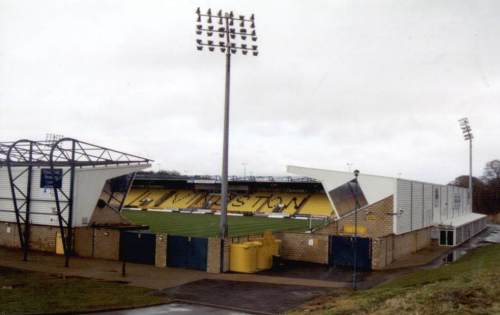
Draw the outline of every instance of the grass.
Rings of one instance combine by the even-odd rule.
[[[73,277],[65,277],[36,272],[22,271],[4,267],[0,267],[0,314],[37,314],[44,313],[51,314],[65,312],[86,312],[98,310],[146,306],[166,302],[165,298],[151,295],[152,290],[134,287],[119,283]]]
[[[124,210],[123,215],[136,224],[148,225],[153,232],[158,233],[165,233],[173,235],[186,236],[211,237],[218,235],[219,223],[220,216],[205,214],[191,214],[160,212],[128,210]],[[308,220],[287,219],[256,217],[246,216],[248,217],[228,216],[229,236],[240,236],[263,233],[265,230],[280,231],[297,231],[302,232],[307,230],[309,226]],[[322,221],[313,220],[313,226],[318,226]]]
[[[404,314],[500,314],[500,243],[476,249],[454,263],[434,269],[422,270],[400,277],[378,287],[354,293],[342,293],[332,296],[322,297],[307,304],[292,313],[297,314],[377,314],[381,315]]]

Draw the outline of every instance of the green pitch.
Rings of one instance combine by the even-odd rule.
[[[220,216],[207,214],[189,214],[145,211],[123,210],[123,215],[135,224],[148,225],[153,232],[158,233],[166,233],[172,235],[187,236],[210,237],[218,235],[219,221]],[[244,217],[228,216],[229,232],[229,236],[241,236],[255,234],[260,234],[267,230],[278,231],[288,231],[303,232],[309,229],[309,220],[284,219],[257,217]],[[315,227],[323,223],[323,221],[313,220],[311,225]]]

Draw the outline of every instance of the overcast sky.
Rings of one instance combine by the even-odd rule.
[[[220,170],[224,85],[224,56],[220,53],[198,52],[195,46],[195,7],[233,10],[240,14],[255,13],[260,53],[258,57],[237,55],[233,57],[231,111],[230,174],[243,174],[243,163],[247,163],[247,175],[283,175],[287,164],[343,170],[351,163],[362,172],[444,183],[468,171],[467,148],[456,120],[468,115],[476,138],[474,171],[478,176],[487,161],[500,156],[500,1],[438,1],[291,1],[175,1],[171,0],[143,1],[0,0],[0,139],[5,140],[24,138],[43,139],[46,133],[57,133],[155,159],[155,169],[174,169],[191,174],[218,174]]]

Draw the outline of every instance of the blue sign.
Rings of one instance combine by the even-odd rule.
[[[63,175],[62,169],[54,169],[53,171],[50,169],[41,169],[41,173],[40,188],[61,188],[62,186],[62,173]]]

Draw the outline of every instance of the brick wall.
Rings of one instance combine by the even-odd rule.
[[[97,258],[113,260],[119,260],[119,252],[120,234],[120,230],[101,228],[94,228],[94,258]]]
[[[94,232],[93,228],[85,227],[75,228],[74,236],[75,240],[74,246],[75,254],[81,257],[93,257],[94,245],[93,237]]]
[[[57,227],[48,226],[32,225],[31,228],[31,232],[30,241],[29,245],[30,249],[35,250],[49,252],[55,252],[56,234],[59,230]],[[21,248],[19,238],[18,229],[16,224],[12,223],[0,222],[0,246],[3,246],[13,248]]]
[[[2,246],[12,248],[20,248],[19,236],[17,228],[17,225],[12,223],[1,222],[0,225],[0,246]]]
[[[288,233],[284,232],[285,233],[279,233],[275,235],[276,238],[282,240],[281,249],[281,256],[283,259],[324,264],[328,264],[328,258],[329,236],[325,234]]]
[[[167,264],[167,234],[156,234],[156,238],[155,259],[155,266],[164,268]]]
[[[56,235],[59,230],[59,227],[31,225],[31,229],[30,244],[30,249],[35,250],[47,252],[56,252]]]
[[[394,208],[393,196],[390,196],[372,204],[365,208],[358,211],[358,231],[363,235],[363,230],[367,230],[364,236],[371,237],[376,237],[388,235],[393,233],[393,216],[391,215]],[[339,234],[350,234],[350,232],[344,230],[346,225],[354,226],[354,213],[353,213],[339,220],[337,229]]]
[[[431,245],[431,232],[432,228],[428,227],[420,230],[414,231],[399,235],[391,235],[383,237],[375,238],[372,241],[372,268],[376,270],[385,268],[394,261]]]
[[[221,267],[221,239],[219,238],[208,238],[208,244],[207,265],[207,269],[206,271],[210,273],[220,273]]]

